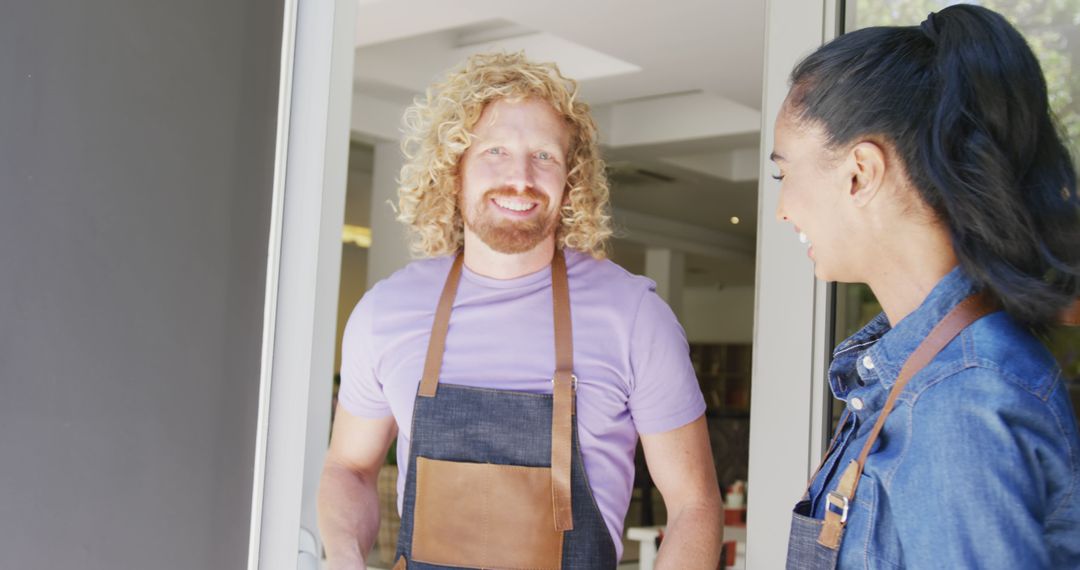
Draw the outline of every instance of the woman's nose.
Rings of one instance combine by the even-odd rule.
[[[787,215],[784,212],[782,198],[777,204],[775,212],[775,217],[777,221],[786,222],[788,221]]]

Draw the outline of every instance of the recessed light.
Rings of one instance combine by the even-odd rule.
[[[730,219],[730,222],[735,225],[739,224],[740,222],[740,218],[736,216],[732,216]]]

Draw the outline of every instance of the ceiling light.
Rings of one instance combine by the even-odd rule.
[[[735,225],[739,224],[740,222],[740,218],[736,216],[732,216],[730,219],[730,222]]]

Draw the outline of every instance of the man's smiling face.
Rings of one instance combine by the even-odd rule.
[[[569,132],[564,120],[548,103],[533,99],[513,101],[503,99],[488,104],[473,130],[473,141],[461,159],[459,204],[467,232],[472,232],[494,251],[509,254],[523,253],[533,249],[546,240],[553,239],[558,225],[566,187]]]

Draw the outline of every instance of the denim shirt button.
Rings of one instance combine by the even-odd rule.
[[[872,359],[869,355],[863,356],[862,362],[863,366],[868,370],[874,369],[874,363]]]
[[[860,397],[852,397],[849,402],[851,406],[854,410],[859,411],[864,408],[864,403]]]

